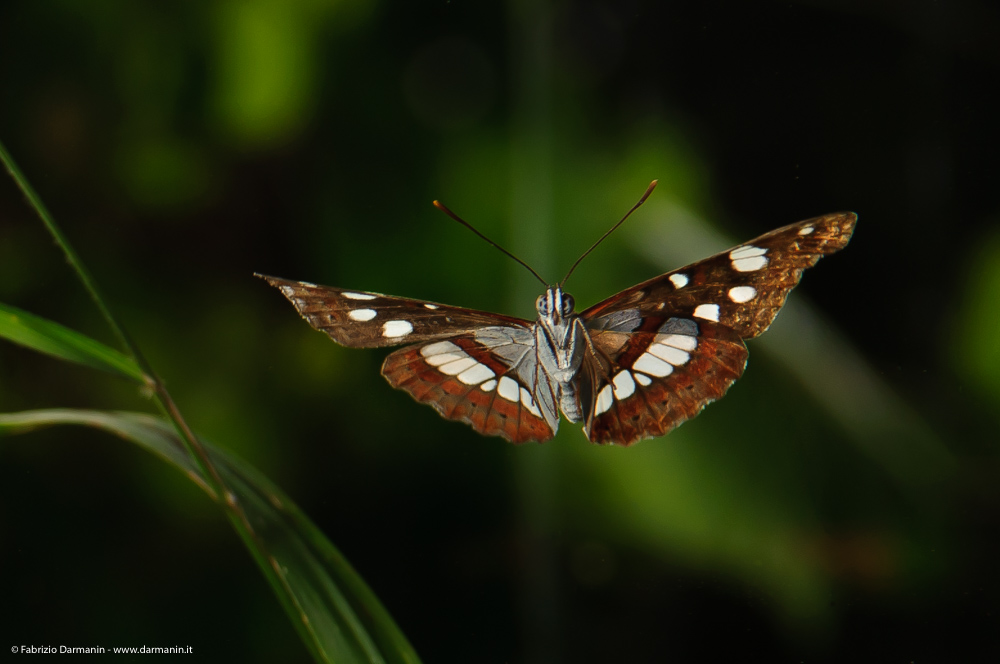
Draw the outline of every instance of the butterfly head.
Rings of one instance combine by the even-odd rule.
[[[573,314],[575,305],[574,298],[567,293],[563,292],[560,286],[549,286],[545,293],[536,299],[536,310],[541,321],[547,323],[549,327],[556,327],[566,322]]]

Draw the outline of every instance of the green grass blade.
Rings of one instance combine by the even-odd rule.
[[[67,261],[120,342],[127,355],[140,373],[138,379],[149,387],[156,404],[175,425],[185,447],[215,494],[228,494],[228,488],[183,417],[163,383],[107,305],[97,284],[40,198],[19,168],[10,154],[0,141],[0,160],[64,255]],[[52,343],[54,328],[48,327],[42,331],[35,325],[32,334],[26,334],[23,325],[13,327],[23,341],[40,342],[38,332],[50,332],[41,345],[51,351],[71,351],[71,356],[78,361],[83,359],[92,360],[96,348],[81,348],[81,339],[75,339],[73,343]],[[255,540],[244,522],[246,518],[237,504],[226,501],[222,505],[227,515],[251,550],[255,548]],[[121,358],[100,351],[104,361],[111,359],[113,365],[120,362]],[[67,331],[63,328],[55,337],[64,336]],[[135,369],[128,362],[124,368],[131,370]],[[34,318],[37,323],[43,319]]]
[[[282,603],[303,640],[318,661],[342,664],[416,664],[420,659],[381,603],[340,553],[286,495],[257,470],[242,460],[202,440],[202,444],[233,494],[228,500],[238,501],[248,518],[256,544],[248,546]],[[220,499],[187,453],[172,426],[162,419],[141,413],[56,409],[0,414],[0,436],[21,433],[55,425],[74,424],[102,429],[139,445],[173,464],[216,500]]]
[[[131,358],[85,335],[52,321],[37,316],[9,305],[0,303],[0,337],[34,350],[62,359],[78,363],[127,377],[141,383],[146,383],[147,379],[137,363]]]
[[[0,141],[0,161],[32,207],[47,230],[52,236],[56,244],[63,252],[65,257],[106,321],[124,348],[134,354],[137,349],[132,345],[128,337],[107,306],[94,280],[73,249],[43,202],[22,172],[4,145]]]

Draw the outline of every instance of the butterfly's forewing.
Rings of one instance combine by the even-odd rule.
[[[394,352],[385,359],[382,372],[392,386],[408,391],[418,401],[432,405],[444,418],[468,422],[478,433],[501,436],[514,443],[533,441],[543,442],[553,437],[558,426],[558,414],[551,386],[539,372],[535,359],[533,336],[522,328],[492,327],[434,342],[415,345]]]
[[[718,323],[697,320],[688,315],[668,318],[649,316],[635,332],[594,331],[592,339],[606,369],[600,370],[585,432],[592,442],[629,445],[641,439],[663,435],[684,421],[695,416],[709,403],[721,397],[743,372],[748,352],[738,333]]]
[[[627,314],[638,317],[688,311],[700,319],[718,322],[738,332],[742,338],[753,338],[766,330],[782,307],[789,292],[799,281],[804,270],[813,265],[824,255],[836,252],[848,244],[856,222],[856,214],[845,212],[831,214],[799,222],[768,233],[735,248],[657,277],[626,290],[581,313],[588,327],[605,327]]]
[[[262,275],[258,275],[277,288],[289,299],[301,315],[315,328],[328,334],[333,340],[342,345],[357,348],[383,347],[442,338],[488,326],[507,325],[522,327],[530,326],[529,322],[517,318],[418,300],[325,286]]]

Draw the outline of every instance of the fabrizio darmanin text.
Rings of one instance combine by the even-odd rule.
[[[167,647],[149,646],[118,646],[114,647],[94,646],[86,646],[44,645],[40,646],[32,645],[11,646],[13,654],[102,654],[106,653],[123,654],[192,654],[193,650],[191,646],[171,646]]]

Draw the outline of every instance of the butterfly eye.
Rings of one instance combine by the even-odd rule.
[[[568,315],[572,313],[574,309],[574,298],[570,295],[564,293],[562,300],[562,315]]]
[[[548,307],[547,298],[543,295],[536,298],[536,309],[540,315],[544,316],[548,315]]]

